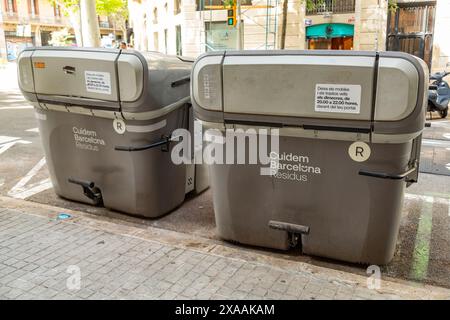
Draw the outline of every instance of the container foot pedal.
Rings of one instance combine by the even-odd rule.
[[[94,205],[102,205],[103,203],[101,192],[99,188],[95,186],[95,183],[93,182],[80,180],[72,178],[69,178],[67,182],[82,186],[83,191],[84,195],[90,199],[94,202]]]
[[[300,238],[300,235],[308,235],[310,230],[311,229],[307,226],[300,225],[282,222],[276,221],[271,220],[270,222],[269,220],[268,226],[273,229],[285,231],[288,233],[289,239],[289,243],[290,247],[296,247]]]

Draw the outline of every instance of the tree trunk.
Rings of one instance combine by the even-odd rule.
[[[81,23],[81,27],[83,42],[83,47],[100,47],[101,43],[100,38],[100,33],[98,20],[96,12],[95,4],[95,0],[81,0],[80,3]]]
[[[285,49],[286,34],[287,24],[288,3],[288,0],[284,0],[283,2],[282,19],[282,26],[280,44],[280,49]]]
[[[81,32],[81,28],[80,13],[78,10],[73,10],[68,13],[70,22],[74,31],[76,43],[78,47],[82,47],[83,45],[83,41]]]

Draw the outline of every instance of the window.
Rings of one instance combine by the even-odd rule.
[[[165,54],[169,53],[168,52],[168,31],[166,28],[164,31],[164,40],[165,50]]]
[[[154,32],[153,35],[153,46],[154,51],[159,51],[159,41],[158,32]]]
[[[13,13],[17,12],[17,7],[16,0],[5,0],[6,11],[9,13]]]
[[[182,26],[178,25],[176,27],[176,54],[181,56],[182,54],[182,42],[181,27]]]
[[[403,51],[422,58],[428,65],[431,69],[433,38],[433,34],[435,19],[435,5],[432,3],[399,3],[396,12],[389,11],[388,16],[388,33],[386,43],[386,47],[388,51]]]
[[[55,3],[54,6],[54,16],[60,18],[61,16],[61,9],[59,4]]]
[[[32,16],[38,15],[39,13],[38,0],[28,0],[28,13]]]
[[[156,7],[155,7],[153,11],[153,24],[157,24],[158,22],[158,11]]]
[[[330,12],[331,13],[351,13],[355,12],[355,0],[313,0],[310,5],[309,2],[306,9],[306,15],[318,15]]]
[[[213,10],[224,10],[224,1],[222,0],[196,0],[196,11]],[[251,6],[252,4],[252,0],[241,0],[241,5],[246,6]],[[217,6],[221,6],[218,9]],[[210,7],[210,6],[215,6],[211,8]]]
[[[183,0],[174,0],[174,14],[176,15],[180,13],[181,13],[182,1]]]

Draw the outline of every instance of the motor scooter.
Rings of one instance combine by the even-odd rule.
[[[450,89],[449,85],[443,78],[450,74],[450,72],[444,72],[433,73],[430,77],[431,84],[429,86],[427,112],[438,112],[442,118],[446,118],[448,114],[448,106],[450,99]]]

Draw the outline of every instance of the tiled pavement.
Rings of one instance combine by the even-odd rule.
[[[439,288],[435,293],[432,287],[422,288],[418,285],[396,284],[396,291],[371,290],[357,282],[341,281],[324,271],[313,273],[298,268],[291,270],[263,262],[255,262],[169,244],[110,231],[67,220],[60,220],[16,210],[0,208],[0,299],[282,299],[356,299],[425,298],[442,297],[450,296],[449,291]]]

